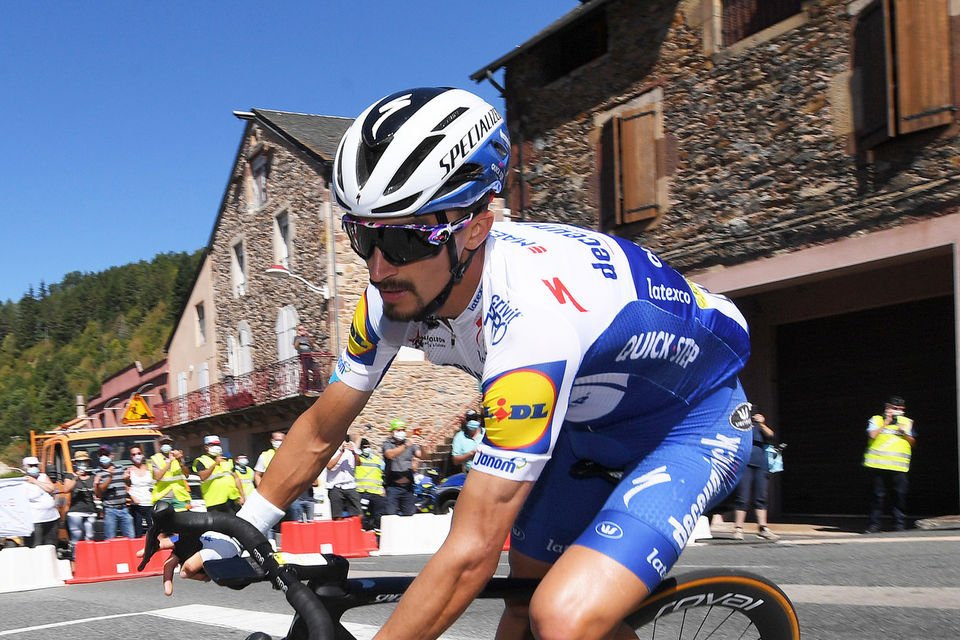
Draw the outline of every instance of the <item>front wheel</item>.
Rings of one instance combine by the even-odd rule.
[[[640,609],[626,618],[625,622],[642,638],[686,638],[788,640],[800,640],[798,619],[792,603],[779,587],[762,577],[751,573],[732,570],[702,570],[666,579],[643,604]]]

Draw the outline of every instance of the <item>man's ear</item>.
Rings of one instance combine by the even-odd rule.
[[[488,209],[477,214],[467,227],[466,239],[464,245],[466,249],[474,250],[481,246],[487,237],[494,221],[494,213]]]

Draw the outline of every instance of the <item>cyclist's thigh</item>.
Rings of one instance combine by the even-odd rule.
[[[553,563],[577,537],[594,517],[614,488],[614,484],[599,478],[575,479],[570,476],[570,468],[579,459],[572,449],[568,433],[564,428],[559,435],[550,460],[532,490],[515,522],[511,532],[511,552],[518,552],[536,561]]]
[[[623,479],[574,543],[604,553],[629,569],[652,590],[675,562],[693,530],[699,517],[720,501],[735,487],[749,455],[752,444],[749,421],[738,420],[749,412],[744,411],[745,396],[738,383],[734,389],[727,387],[706,398],[685,417],[655,449],[629,468]]]

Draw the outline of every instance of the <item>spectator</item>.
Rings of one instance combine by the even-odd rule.
[[[208,511],[217,511],[231,513],[236,513],[244,500],[240,479],[236,474],[233,460],[224,457],[220,438],[216,435],[205,435],[204,440],[205,453],[194,460],[193,467],[201,482],[201,491]]]
[[[469,471],[475,451],[484,436],[485,431],[481,425],[480,414],[470,409],[461,420],[461,430],[454,436],[452,444],[452,462],[456,465],[462,465],[464,472]]]
[[[128,483],[131,503],[130,510],[133,520],[135,537],[142,537],[152,522],[152,492],[155,481],[153,473],[146,463],[145,456],[140,446],[135,445],[130,448],[130,453],[132,464],[126,471],[126,478]]]
[[[245,499],[254,489],[254,471],[249,465],[249,460],[246,454],[238,454],[235,461],[236,473],[240,480],[242,492]]]
[[[275,455],[276,451],[282,444],[285,437],[284,433],[280,431],[271,432],[271,448],[260,453],[254,469],[254,485],[258,487],[262,477],[269,465]]]
[[[43,545],[56,545],[58,532],[59,516],[55,506],[55,500],[53,495],[56,490],[55,486],[51,480],[46,474],[41,472],[39,459],[33,456],[23,458],[22,465],[25,472],[26,489],[33,518],[34,532],[32,536],[25,536],[24,545],[32,548]]]
[[[312,355],[314,351],[314,347],[312,339],[304,325],[298,324],[295,336],[293,340],[293,345],[301,361],[303,380],[303,388],[308,395],[316,395],[319,391],[319,376]]]
[[[383,444],[385,464],[386,509],[384,513],[390,515],[398,514],[407,516],[412,515],[416,510],[413,478],[414,466],[414,458],[422,458],[421,447],[406,438],[405,421],[398,419],[393,419],[390,424],[391,435]]]
[[[221,376],[225,394],[229,397],[235,396],[237,392],[236,382],[230,366],[225,363],[221,368]]]
[[[173,439],[168,436],[162,436],[159,441],[161,451],[150,457],[150,466],[155,482],[151,495],[151,502],[165,501],[171,504],[176,511],[184,511],[190,506],[191,496],[187,479],[187,467],[181,450],[175,448]]]
[[[362,525],[365,530],[372,529],[379,533],[381,516],[385,509],[383,478],[384,461],[381,457],[375,454],[369,440],[363,438],[360,443],[360,451],[356,461],[355,476],[357,488],[362,508],[366,499],[365,515],[362,520]]]
[[[764,445],[772,442],[775,436],[773,429],[768,426],[757,405],[751,405],[752,436],[753,444],[746,469],[735,489],[734,508],[735,521],[734,526],[734,539],[743,540],[743,527],[747,511],[751,498],[756,515],[759,536],[769,540],[777,540],[778,536],[767,527],[768,465]]]
[[[81,450],[75,454],[73,462],[74,473],[64,475],[63,492],[70,495],[70,505],[66,514],[66,519],[71,541],[71,559],[74,558],[74,551],[77,542],[84,540],[94,540],[94,524],[97,518],[97,508],[95,502],[94,478],[91,472],[91,463],[89,453]]]
[[[114,455],[109,445],[101,445],[98,453],[101,469],[95,477],[95,495],[101,499],[104,510],[104,534],[106,539],[117,537],[118,524],[123,537],[134,538],[133,518],[127,508],[128,495],[128,479],[124,468],[114,464],[113,460]]]
[[[871,480],[872,496],[869,524],[863,533],[874,533],[881,530],[881,519],[884,513],[887,493],[892,493],[892,513],[894,530],[900,531],[906,528],[905,517],[906,499],[908,488],[908,475],[913,447],[916,443],[914,421],[904,416],[905,402],[901,396],[891,396],[884,405],[883,415],[874,415],[869,419],[867,427],[868,445],[864,455],[863,466],[867,468]]]
[[[357,462],[356,447],[348,434],[343,442],[326,466],[328,472],[327,481],[332,516],[335,520],[343,518],[344,510],[350,516],[361,516],[360,500],[357,490],[355,471]]]

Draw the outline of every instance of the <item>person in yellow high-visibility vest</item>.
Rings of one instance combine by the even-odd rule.
[[[156,481],[151,494],[151,501],[153,505],[160,501],[169,502],[176,511],[183,511],[189,508],[191,500],[191,496],[187,482],[187,466],[183,458],[183,451],[175,448],[173,439],[168,436],[164,436],[159,439],[160,451],[150,457],[150,467]]]
[[[194,460],[193,467],[201,481],[201,490],[208,511],[221,511],[235,514],[244,501],[243,490],[232,459],[224,458],[220,438],[215,435],[206,435],[204,439],[205,453]]]
[[[254,472],[253,468],[249,466],[249,460],[246,454],[238,454],[235,460],[235,465],[236,473],[240,480],[242,491],[244,498],[250,494],[255,487],[254,482]]]
[[[360,450],[356,460],[355,476],[356,488],[361,504],[364,508],[364,515],[361,520],[364,529],[379,532],[381,518],[386,506],[383,479],[384,460],[374,452],[370,442],[364,437],[360,443]]]
[[[885,404],[883,415],[874,415],[869,419],[867,427],[868,443],[863,462],[871,477],[872,498],[869,524],[863,533],[874,533],[881,530],[881,523],[888,491],[892,494],[892,513],[894,530],[903,530],[906,526],[905,517],[906,497],[908,489],[908,474],[913,447],[916,443],[914,421],[904,416],[905,402],[901,396],[891,396]]]

